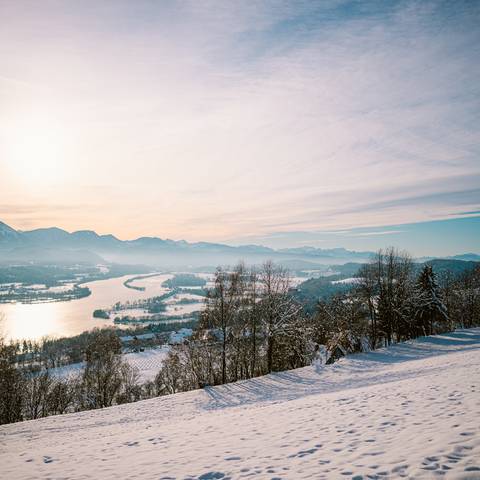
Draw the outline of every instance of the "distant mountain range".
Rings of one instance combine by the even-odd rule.
[[[29,231],[16,230],[0,221],[0,263],[78,263],[95,264],[107,262],[130,264],[142,264],[165,268],[214,266],[222,264],[233,264],[241,260],[250,263],[259,263],[269,258],[293,269],[302,269],[317,268],[321,265],[343,264],[349,262],[366,262],[374,253],[351,251],[343,248],[325,249],[311,247],[289,248],[276,250],[259,245],[230,246],[218,243],[177,241],[152,237],[142,237],[134,240],[122,241],[112,235],[98,235],[95,231],[85,230],[70,233],[57,227],[36,229]],[[463,254],[452,258],[467,260],[480,260],[480,256],[475,254]]]

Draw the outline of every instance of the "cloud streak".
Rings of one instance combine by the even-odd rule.
[[[36,2],[3,2],[0,7],[0,133],[0,145],[7,145],[14,134],[27,144],[36,125],[53,126],[65,137],[54,163],[64,172],[58,179],[28,178],[35,164],[52,160],[38,152],[25,159],[33,165],[19,173],[13,167],[9,151],[0,151],[2,202],[16,205],[42,203],[95,206],[88,216],[56,215],[61,226],[72,229],[89,225],[103,233],[111,231],[124,238],[147,234],[176,238],[220,240],[285,231],[313,231],[382,226],[439,219],[479,209],[480,102],[479,7],[473,2],[346,2],[121,2],[42,2],[41,11]],[[7,220],[15,220],[14,210]]]

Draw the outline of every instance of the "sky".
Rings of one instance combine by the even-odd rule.
[[[309,245],[322,247],[375,248],[396,243],[418,255],[480,251],[480,85],[480,1],[472,1],[247,1],[137,1],[0,0],[0,220],[22,230],[56,225],[67,230],[89,229],[126,239],[149,235],[165,238],[239,243],[257,243],[277,247]]]

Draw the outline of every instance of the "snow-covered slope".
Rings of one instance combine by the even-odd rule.
[[[480,328],[423,339],[367,354],[353,355],[330,367],[320,368],[309,367],[224,386],[180,394],[102,410],[78,413],[0,427],[0,477],[8,479],[196,479],[256,478],[267,479],[320,479],[429,478],[480,479]]]
[[[168,354],[170,348],[167,344],[160,347],[148,349],[142,352],[134,352],[123,354],[123,360],[127,361],[129,364],[137,369],[139,375],[139,379],[141,382],[152,381],[155,377],[162,367],[164,361]],[[82,373],[85,365],[84,361],[79,363],[71,364],[64,366],[50,369],[51,374],[58,377],[66,377],[78,375]]]

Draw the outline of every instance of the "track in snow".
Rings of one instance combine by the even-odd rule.
[[[355,479],[415,478],[480,479],[480,329],[471,329],[410,342],[367,354],[351,355],[332,366],[318,369],[310,367],[231,384],[105,409],[55,417],[0,427],[0,460],[2,478],[11,479],[104,479],[225,479],[229,478],[304,479],[338,478]]]

